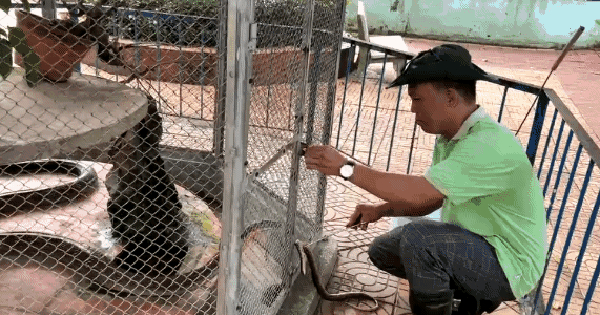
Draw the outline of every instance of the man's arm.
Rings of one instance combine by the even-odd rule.
[[[441,207],[443,204],[443,199],[438,202],[424,205],[418,207],[408,208],[403,204],[399,203],[391,203],[387,202],[377,206],[383,217],[392,217],[407,216],[411,217],[416,216],[425,216],[430,214]]]
[[[361,227],[362,229],[366,229],[369,223],[373,223],[386,216],[392,217],[397,216],[423,216],[429,214],[441,206],[442,202],[425,205],[414,208],[405,208],[405,203],[391,203],[387,202],[379,205],[362,204],[358,204],[354,212],[351,216],[347,225],[347,227]]]
[[[425,177],[377,171],[369,167],[357,164],[354,169],[354,173],[349,180],[353,183],[394,206],[389,208],[404,212],[402,213],[393,213],[400,216],[407,215],[417,216],[430,213],[441,205],[443,201],[444,195],[428,182]],[[317,145],[306,148],[305,162],[308,169],[315,169],[326,175],[339,175],[339,168],[346,163],[346,158],[331,146]]]
[[[363,165],[355,165],[354,173],[350,180],[352,183],[366,190],[376,196],[388,202],[380,207],[388,207],[388,209],[384,216],[417,216],[426,215],[432,212],[441,206],[443,202],[444,195],[440,192],[423,176],[418,176],[385,172],[378,171]]]

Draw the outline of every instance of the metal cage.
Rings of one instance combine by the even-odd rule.
[[[17,67],[0,82],[2,103],[0,127],[0,264],[2,272],[25,273],[43,280],[8,284],[2,307],[14,312],[98,314],[152,309],[197,314],[274,314],[281,310],[299,272],[299,260],[293,244],[297,240],[312,241],[322,235],[326,178],[305,169],[301,156],[304,143],[329,143],[346,1],[313,0],[160,2],[110,1],[32,5],[30,15],[19,2],[0,20],[3,26],[14,25],[24,31],[23,41],[40,57],[41,80],[30,82],[30,58],[18,51],[16,62],[26,70]],[[51,286],[59,282],[52,294],[31,288],[42,284]],[[73,62],[66,70],[58,69],[65,58]],[[53,60],[51,54],[64,56]]]

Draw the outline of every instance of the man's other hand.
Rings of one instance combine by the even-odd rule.
[[[310,145],[305,152],[305,161],[307,169],[316,170],[326,175],[339,175],[339,170],[346,162],[346,158],[333,147],[326,145]]]
[[[379,220],[383,216],[383,212],[378,205],[360,204],[356,206],[354,213],[351,216],[349,221],[346,227],[355,229],[359,227],[363,230],[367,229],[369,223],[373,223]]]

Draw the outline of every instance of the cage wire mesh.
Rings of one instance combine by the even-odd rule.
[[[344,17],[344,1],[264,1],[256,1],[254,15],[257,26],[257,48],[252,61],[252,78],[248,148],[248,169],[258,171],[250,183],[246,196],[245,229],[254,231],[253,236],[245,241],[242,253],[242,272],[241,309],[244,314],[274,313],[280,307],[288,293],[298,270],[298,258],[293,246],[295,239],[312,240],[321,235],[324,199],[324,179],[313,172],[306,170],[302,160],[294,156],[293,144],[298,140],[310,143],[328,143],[334,97],[337,63]],[[277,159],[278,152],[286,152]],[[252,246],[253,242],[261,246]]]
[[[0,25],[23,28],[26,42],[42,60],[39,68],[44,79],[29,87],[24,70],[17,67],[0,82],[0,295],[0,312],[67,314],[103,314],[153,309],[168,313],[215,314],[216,308],[224,176],[223,170],[225,83],[227,1],[170,1],[102,0],[98,2],[61,2],[42,9],[33,3],[29,15],[19,3],[0,18]],[[242,259],[240,314],[275,314],[288,293],[299,268],[292,247],[297,238],[312,240],[321,234],[325,185],[324,178],[306,170],[300,159],[288,150],[270,165],[265,164],[291,142],[328,143],[335,88],[335,74],[343,24],[345,1],[313,0],[258,1],[254,4],[257,29],[251,84],[248,153],[248,170],[264,169],[250,178],[245,197],[244,220]],[[51,54],[68,56],[67,70],[56,70],[65,63]],[[29,61],[17,52],[17,64],[27,66]]]

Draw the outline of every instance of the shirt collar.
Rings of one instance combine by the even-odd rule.
[[[485,111],[482,106],[480,106],[473,112],[472,112],[470,116],[463,122],[461,126],[457,132],[451,140],[455,141],[459,140],[468,134],[469,130],[479,121],[487,116],[486,112]]]

